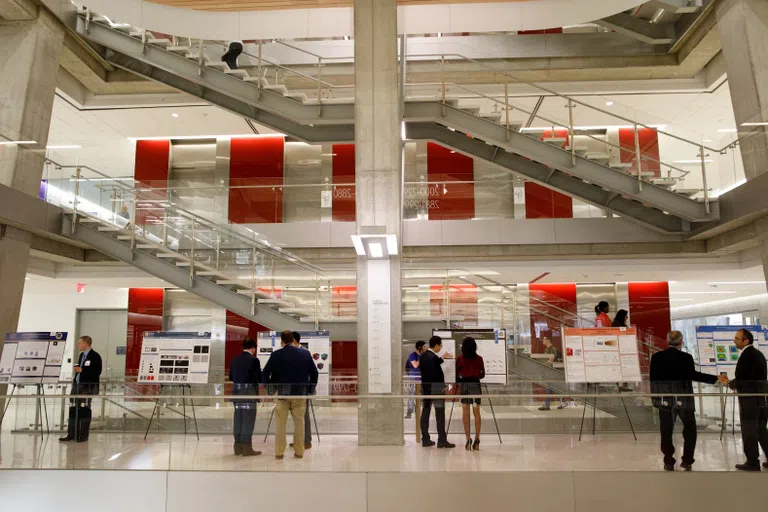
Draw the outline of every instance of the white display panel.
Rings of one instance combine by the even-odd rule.
[[[146,332],[143,339],[141,357],[139,367],[138,382],[142,383],[165,384],[203,384],[208,383],[211,353],[211,332],[196,333],[188,332]]]
[[[331,352],[330,331],[298,331],[301,337],[300,344],[309,351],[318,370],[318,382],[315,394],[322,396],[330,396],[330,373],[332,361]],[[262,370],[266,365],[272,353],[281,348],[280,333],[271,331],[258,333],[257,348],[257,354]]]
[[[6,335],[0,360],[0,384],[29,384],[58,383],[66,347],[67,332],[23,332],[21,333],[11,333]]]
[[[477,343],[478,353],[483,359],[487,376],[481,382],[487,384],[507,384],[506,329],[453,329],[451,330],[434,330],[433,335],[440,336],[443,340],[443,352],[446,352],[446,342],[453,341],[450,351],[454,358],[451,363],[453,379],[449,380],[446,370],[448,361],[444,363],[444,373],[446,373],[446,382],[455,382],[455,360],[459,356],[463,339],[467,337],[473,337]]]
[[[392,346],[391,331],[391,303],[390,261],[386,260],[367,260],[367,305],[368,311],[367,326],[368,344],[367,349],[368,371],[368,392],[372,394],[392,394],[392,357],[391,350]]]
[[[637,382],[642,379],[638,355],[636,328],[564,328],[564,356],[566,375],[566,381],[570,383],[602,383]]]

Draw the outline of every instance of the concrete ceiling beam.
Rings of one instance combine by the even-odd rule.
[[[8,21],[28,21],[36,19],[38,15],[39,5],[35,0],[0,0],[0,19]]]
[[[671,44],[675,42],[676,38],[675,29],[674,25],[668,24],[655,24],[626,13],[619,13],[595,22],[599,25],[615,31],[643,42],[650,44]]]

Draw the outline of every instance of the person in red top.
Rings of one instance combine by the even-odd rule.
[[[601,301],[595,308],[596,318],[596,327],[604,327],[608,328],[612,327],[613,322],[609,315],[610,309],[609,303],[605,301]]]
[[[461,353],[456,362],[456,372],[461,395],[481,395],[480,381],[485,377],[485,371],[483,359],[477,352],[477,344],[474,338],[467,337],[462,341]],[[465,434],[467,439],[465,449],[469,451],[473,450],[478,451],[480,443],[479,437],[481,429],[480,398],[462,398],[463,422]],[[470,408],[474,404],[475,432],[476,436],[473,444],[470,433]]]

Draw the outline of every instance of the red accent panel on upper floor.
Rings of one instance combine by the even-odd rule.
[[[461,220],[472,219],[475,214],[474,183],[474,162],[471,158],[432,142],[427,142],[427,163],[428,179],[430,183],[438,183],[434,196],[431,191],[436,188],[431,184],[428,205],[428,220]]]
[[[229,197],[229,222],[240,224],[255,223],[281,223],[283,216],[283,198],[282,189],[284,174],[284,136],[279,136],[262,137],[232,138],[230,152],[230,187],[259,186],[264,188],[230,188]]]
[[[244,339],[249,338],[254,340],[258,340],[258,332],[270,331],[270,329],[249,319],[230,311],[226,311],[225,359],[225,374],[228,375],[231,360],[239,354],[242,350],[242,343]]]
[[[643,178],[661,177],[660,155],[658,134],[657,130],[648,128],[642,128],[638,130],[638,134],[642,164],[641,169],[643,173],[652,173]],[[628,173],[636,175],[637,171],[637,162],[634,129],[628,129],[619,129],[619,138],[621,163],[627,163],[632,166],[624,170]]]
[[[577,314],[576,291],[576,283],[552,284],[534,283],[529,285],[531,334],[531,353],[543,353],[544,349],[542,337],[549,337],[555,347],[562,350],[561,325],[572,325],[572,317]]]
[[[573,218],[573,203],[571,197],[532,182],[525,182],[525,196],[526,218],[531,219]]]
[[[144,332],[150,332],[161,331],[163,326],[164,288],[130,288],[128,295],[128,318],[126,348],[125,369],[126,378],[138,375]]]
[[[134,174],[137,187],[143,190],[137,194],[135,209],[135,225],[143,226],[147,220],[154,217],[163,218],[163,209],[157,206],[158,200],[166,200],[169,175],[170,157],[170,151],[171,145],[169,140],[138,140],[136,144]],[[150,189],[162,189],[155,192]]]
[[[355,144],[339,144],[332,146],[332,181],[334,184],[339,183],[355,183]],[[354,222],[356,218],[356,187],[352,186],[338,186],[334,185],[332,194],[332,221]]]
[[[628,286],[629,304],[629,316],[631,324],[637,327],[641,338],[660,348],[667,348],[666,337],[671,329],[671,312],[669,294],[669,287],[667,282],[629,282]]]

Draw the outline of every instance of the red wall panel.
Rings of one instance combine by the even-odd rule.
[[[628,286],[629,302],[629,315],[631,324],[637,327],[639,335],[643,340],[661,348],[667,348],[666,336],[671,329],[671,317],[669,293],[669,287],[667,282],[651,282],[633,283],[629,282]]]
[[[251,338],[258,342],[258,332],[270,331],[270,329],[258,323],[230,311],[226,311],[225,359],[225,375],[228,376],[230,361],[242,351],[242,341],[247,338]]]
[[[478,289],[476,285],[465,284],[461,285],[455,284],[449,286],[450,314],[451,318],[462,318],[463,320],[452,321],[452,326],[469,327],[473,327],[477,325],[478,317]],[[432,316],[444,317],[447,312],[444,289],[443,285],[430,285],[430,312]]]
[[[571,197],[532,182],[525,182],[525,195],[526,219],[555,218],[573,218],[573,213],[572,201]]]
[[[130,377],[137,376],[140,362],[143,333],[148,332],[162,331],[163,315],[164,293],[163,288],[130,288],[128,296],[128,318],[125,367],[125,376]]]
[[[157,201],[166,199],[169,175],[170,147],[170,140],[138,140],[136,144],[134,174],[134,178],[136,182],[136,187],[143,190],[137,194],[136,210],[134,222],[138,225],[145,225],[148,219],[156,218],[162,218],[163,209],[157,206]],[[155,192],[151,189],[163,189]]]
[[[357,380],[358,374],[357,341],[331,341],[331,348],[332,365],[331,372],[331,394],[337,396],[356,396],[358,392]],[[356,399],[347,400],[341,399],[334,399],[333,402],[355,401]]]
[[[333,286],[331,290],[331,315],[339,317],[348,317],[357,315],[357,293],[356,286]]]
[[[439,182],[437,194],[429,194],[431,206],[428,210],[428,220],[460,220],[473,219],[475,212],[474,185],[474,163],[472,159],[435,143],[427,142],[427,166],[429,182]]]
[[[230,187],[247,186],[265,186],[265,188],[230,188],[229,201],[229,220],[233,223],[282,223],[282,189],[284,173],[284,136],[265,137],[232,138],[230,153]]]
[[[563,33],[563,27],[558,27],[554,28],[539,30],[526,30],[518,31],[518,35],[544,34],[559,34]]]
[[[646,178],[661,176],[658,132],[656,130],[647,128],[641,128],[638,133],[642,160],[642,172],[653,172],[652,176],[647,176]],[[621,162],[632,164],[632,166],[624,170],[631,174],[636,174],[637,170],[637,164],[634,129],[619,129],[619,137]]]
[[[561,326],[565,323],[566,327],[573,324],[572,317],[577,314],[576,293],[576,283],[550,284],[544,284],[534,283],[529,285],[531,334],[531,353],[541,353],[545,350],[541,339],[546,336],[550,338],[553,345],[562,350]]]
[[[355,144],[340,144],[332,146],[332,183],[355,183]],[[333,186],[332,209],[332,221],[354,222],[356,218],[356,203],[355,205],[356,189],[354,186]]]

